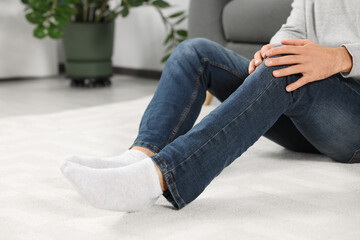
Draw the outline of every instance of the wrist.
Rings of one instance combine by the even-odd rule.
[[[338,73],[348,73],[351,71],[353,64],[352,57],[348,51],[347,51],[346,47],[342,46],[342,47],[335,48],[335,60],[337,67],[336,66],[337,72]]]

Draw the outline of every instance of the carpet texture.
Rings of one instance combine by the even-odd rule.
[[[349,165],[337,163],[324,156],[290,152],[263,137],[237,160],[220,174],[196,200],[180,211],[175,210],[162,196],[158,201],[155,207],[144,212],[134,213],[111,212],[94,208],[82,199],[60,172],[61,158],[69,154],[93,155],[105,157],[119,154],[128,148],[137,134],[138,124],[151,97],[147,97],[137,100],[102,106],[51,114],[0,119],[0,239],[23,240],[75,239],[79,240],[170,239],[284,239],[288,240],[321,239],[331,240],[352,239],[360,239],[360,165]],[[215,106],[203,107],[200,118],[209,113]]]

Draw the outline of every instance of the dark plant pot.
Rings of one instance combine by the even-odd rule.
[[[110,83],[109,78],[112,74],[112,58],[114,38],[114,22],[108,23],[72,23],[66,26],[64,30],[64,45],[66,60],[66,75],[73,80],[72,85],[87,81],[107,81]]]

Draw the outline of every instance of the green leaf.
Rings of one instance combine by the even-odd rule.
[[[179,20],[175,22],[175,25],[177,25],[184,21],[187,17],[188,16],[185,16],[179,19]]]
[[[129,15],[129,11],[128,7],[124,6],[124,7],[120,12],[123,18],[124,16],[124,18]]]
[[[173,14],[168,17],[170,18],[175,18],[180,16],[184,14],[186,12],[184,11],[180,11],[182,12],[178,12]]]
[[[47,29],[41,25],[39,25],[34,29],[33,34],[34,36],[40,39],[42,39],[46,37],[47,35]]]
[[[35,11],[30,13],[29,13],[25,15],[26,19],[31,23],[36,24],[42,23],[45,19],[45,17],[43,17],[41,13]]]
[[[165,8],[170,7],[170,4],[162,0],[155,0],[155,1],[151,3],[153,5],[161,8]]]
[[[174,37],[174,31],[171,31],[167,36],[163,44],[166,45],[170,40],[171,39]]]
[[[64,34],[63,30],[59,27],[53,24],[51,24],[48,30],[48,34],[51,38],[55,39],[59,39],[63,37],[64,35]]]
[[[62,0],[67,4],[82,4],[82,0]]]
[[[28,0],[20,0],[23,2],[21,3],[28,4]]]
[[[58,12],[57,11],[54,15],[54,18],[58,26],[63,26],[68,25],[71,21],[71,17],[69,16],[64,15]]]
[[[43,13],[47,12],[51,10],[52,4],[49,2],[45,0],[29,0],[28,2],[29,6],[35,10],[40,12]]]
[[[127,1],[128,3],[131,7],[136,7],[140,6],[144,4],[144,0],[129,0]]]
[[[176,39],[177,42],[180,43],[186,40],[188,38],[179,38],[181,39]]]
[[[179,36],[186,37],[188,36],[188,34],[186,30],[177,30],[176,32]]]
[[[63,15],[68,15],[72,16],[77,14],[77,10],[68,5],[56,5],[55,10],[57,12],[61,13]]]
[[[169,54],[165,56],[161,59],[161,63],[165,63],[169,58],[171,55],[172,54]]]

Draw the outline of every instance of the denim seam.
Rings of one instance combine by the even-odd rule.
[[[173,129],[172,133],[169,138],[167,142],[168,145],[174,139],[176,135],[186,118],[196,98],[198,94],[198,90],[200,83],[200,77],[204,70],[204,68],[205,67],[201,66],[198,71],[197,74],[194,88],[195,88],[192,94],[189,102],[185,108],[182,114],[178,123],[174,129]]]
[[[353,154],[351,158],[348,162],[349,163],[355,163],[352,161],[354,161],[356,156],[360,153],[360,149],[359,149],[357,150],[356,150],[354,154]]]
[[[173,170],[184,163],[188,160],[201,149],[207,144],[214,138],[224,129],[234,121],[240,117],[241,116],[254,104],[258,101],[258,100],[264,93],[266,91],[275,83],[278,83],[275,81],[271,81],[269,85],[267,85],[265,89],[260,93],[254,102],[253,102],[243,111],[231,121],[227,124],[220,130],[210,139],[200,147],[188,157],[183,161],[177,165],[172,168],[171,171]]]
[[[202,60],[201,58],[201,62],[208,62],[213,66],[220,68],[232,74],[241,79],[242,79],[242,78],[241,74],[240,74],[232,69],[222,64],[212,61],[211,60],[207,58],[203,58]]]
[[[133,146],[137,146],[134,144],[139,143],[140,143],[148,146],[154,149],[156,149],[156,151],[160,152],[161,150],[161,149],[154,145],[150,144],[146,142],[140,141],[135,141],[133,145]]]
[[[204,70],[203,64],[199,69],[197,73],[197,75],[195,83],[195,89],[192,95],[189,103],[182,114],[180,119],[178,123],[172,132],[172,133],[167,142],[168,145],[174,138],[187,116],[198,93],[198,88],[200,84],[200,83],[199,79]],[[211,59],[206,58],[202,58],[200,61],[202,64],[206,62],[207,62],[211,65],[222,69],[232,74],[241,79],[241,75],[237,72],[226,66],[210,60]]]
[[[171,181],[174,188],[175,192],[177,196],[182,202],[182,204],[186,204],[184,200],[180,197],[180,194],[179,194],[175,183],[171,174],[171,172],[168,168],[164,161],[163,162],[162,158],[157,154],[156,153],[154,157],[158,158],[166,169],[167,171],[166,173],[162,173],[165,175],[163,176],[168,175]]]

